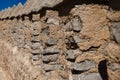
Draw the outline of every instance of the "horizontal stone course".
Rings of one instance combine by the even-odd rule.
[[[96,65],[94,61],[86,60],[84,61],[83,61],[79,63],[72,63],[71,66],[71,70],[80,71],[86,71],[96,67]]]

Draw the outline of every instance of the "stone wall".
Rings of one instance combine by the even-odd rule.
[[[94,4],[84,4],[80,5],[76,5],[72,8],[70,8],[69,14],[68,14],[64,16],[60,16],[60,12],[56,7],[52,9],[53,8],[47,8],[41,11],[45,14],[44,15],[36,13],[31,14],[33,15],[32,20],[30,15],[25,15],[27,16],[11,19],[0,20],[0,39],[1,44],[6,43],[4,44],[9,44],[9,48],[8,46],[0,46],[0,58],[3,63],[5,63],[1,65],[6,65],[7,67],[6,71],[8,71],[10,76],[14,79],[11,80],[120,80],[119,76],[120,74],[120,38],[119,40],[120,33],[119,29],[120,25],[120,12],[112,10],[109,6]],[[6,47],[7,52],[3,49]],[[42,17],[39,16],[42,15]],[[58,5],[57,8],[59,7]]]

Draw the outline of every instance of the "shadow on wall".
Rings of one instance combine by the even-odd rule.
[[[110,0],[109,5],[112,9],[116,10],[120,10],[120,0]]]
[[[107,67],[107,60],[104,60],[100,61],[100,62],[98,66],[98,69],[100,74],[102,78],[102,80],[108,80],[108,76]]]
[[[113,9],[114,10],[120,10],[120,0],[64,0],[63,2],[51,8],[45,7],[43,8],[37,12],[32,12],[27,15],[26,16],[30,17],[30,21],[32,19],[31,15],[35,13],[38,14],[40,14],[40,18],[41,17],[45,16],[46,12],[46,10],[51,10],[58,11],[59,12],[59,16],[62,16],[60,17],[64,16],[68,16],[72,8],[74,8],[75,5],[89,4],[93,4],[106,5]],[[23,17],[26,15],[21,16]]]
[[[64,0],[63,2],[59,4],[52,8],[46,8],[46,7],[39,11],[40,15],[41,13],[41,17],[44,16],[45,16],[45,11],[48,10],[54,10],[59,12],[59,16],[65,16],[69,15],[70,12],[72,8],[74,8],[75,5],[88,4],[95,4],[106,5],[115,10],[120,10],[120,0]]]

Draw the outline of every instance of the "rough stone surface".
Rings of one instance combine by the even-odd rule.
[[[68,50],[65,54],[66,54],[66,58],[69,60],[71,60],[75,59],[75,55],[73,51],[72,50]]]
[[[41,43],[33,43],[31,47],[34,51],[35,50],[40,49]]]
[[[107,4],[111,4],[110,0],[87,0],[89,1],[81,0],[29,0],[23,5],[19,4],[19,6],[14,6],[11,8],[6,9],[0,12],[0,80],[97,80],[101,80],[100,74],[102,77],[103,75],[108,77],[108,80],[120,80],[120,70],[119,66],[120,60],[119,29],[120,17],[120,12],[118,8],[117,12],[112,6]],[[54,41],[52,40],[49,41],[49,39],[54,39]],[[67,54],[66,56],[66,52],[68,52]],[[117,5],[117,3],[114,4]],[[113,0],[116,1],[118,0]]]
[[[53,54],[55,55],[51,55],[43,56],[42,58],[43,62],[48,63],[49,62],[53,62],[57,61],[57,60],[59,56],[58,54]]]
[[[33,36],[38,36],[39,35],[39,31],[34,31]]]
[[[47,24],[59,25],[59,20],[54,18],[50,18],[47,20]]]
[[[55,70],[62,69],[62,65],[46,65],[45,63],[44,68],[44,70],[47,71],[51,71]]]
[[[116,23],[112,23],[111,28],[110,26],[111,39],[115,41],[119,44],[120,44],[120,36],[119,38],[120,34],[120,22]]]
[[[37,50],[32,50],[31,53],[34,54],[40,54],[41,52],[41,50],[39,49]]]
[[[40,59],[40,55],[32,55],[31,58],[33,61],[38,61]]]
[[[60,50],[55,46],[51,47],[49,47],[45,49],[43,53],[44,55],[55,54],[59,54],[60,52]]]
[[[32,15],[32,19],[33,21],[37,21],[40,20],[40,14],[34,14],[36,15]]]
[[[82,28],[82,24],[79,18],[76,17],[76,18],[72,20],[72,24],[73,28],[74,31],[79,32],[81,29]]]
[[[34,36],[33,35],[32,42],[40,42],[40,40],[38,36]]]
[[[53,39],[51,38],[47,40],[46,44],[50,46],[55,45],[58,43]]]
[[[115,71],[116,70],[120,70],[120,64],[118,63],[112,63],[114,64],[110,64],[108,67],[112,70]]]
[[[84,61],[80,63],[75,63],[71,64],[71,68],[72,70],[81,71],[86,71],[90,69],[97,67],[96,66],[95,62],[87,60]]]
[[[84,74],[84,73],[80,75],[80,80],[102,80],[102,79],[99,73],[92,73]]]

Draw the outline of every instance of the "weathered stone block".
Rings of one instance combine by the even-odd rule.
[[[78,36],[73,36],[73,38],[76,43],[83,42],[84,42],[84,40],[79,38]]]
[[[36,30],[33,32],[33,36],[39,36],[39,31]]]
[[[59,70],[63,68],[63,65],[51,65],[45,64],[43,68],[44,70],[48,72],[48,71]]]
[[[76,19],[75,17],[72,21],[73,30],[76,32],[79,32],[81,30],[82,26],[81,20],[80,19],[76,17]]]
[[[31,49],[35,50],[40,49],[41,43],[33,43],[31,47]]]
[[[45,49],[44,50],[43,55],[47,55],[54,54],[59,54],[60,52],[60,50],[56,47],[58,46],[51,46],[53,47],[49,47]]]
[[[41,53],[40,49],[38,50],[32,50],[31,53],[34,54],[40,54]]]
[[[27,16],[24,16],[25,21],[26,20],[27,20],[31,19]]]
[[[66,31],[72,31],[73,27],[71,22],[68,22],[64,27],[65,30],[66,28]]]
[[[31,55],[31,59],[34,61],[38,61],[40,59],[40,55]]]
[[[79,80],[79,75],[76,74],[76,75],[73,74],[72,76],[73,80]]]
[[[112,24],[110,28],[110,35],[111,39],[115,41],[119,44],[120,44],[120,22],[116,22]]]
[[[49,46],[56,45],[58,43],[52,38],[51,38],[47,40],[46,44]]]
[[[42,26],[41,21],[35,21],[37,22],[32,22],[34,23],[30,26],[34,29],[32,30],[37,30],[41,29],[41,24]]]
[[[54,18],[48,18],[47,23],[48,24],[59,25],[60,23],[58,19]]]
[[[42,56],[42,58],[43,62],[48,63],[49,62],[53,62],[57,61],[57,60],[59,56],[58,54],[53,54],[55,55],[50,55]]]
[[[99,73],[90,73],[86,74],[82,73],[84,74],[80,74],[80,80],[102,80],[102,79]]]
[[[41,20],[40,19],[40,14],[33,14],[32,16],[32,20],[35,21]]]
[[[35,43],[36,42],[40,42],[39,36],[33,36],[32,38],[32,42]]]
[[[66,53],[66,58],[69,60],[71,60],[75,59],[75,55],[73,51],[72,50],[68,50]]]
[[[114,71],[116,70],[120,70],[120,64],[118,63],[115,63],[108,65],[108,68]]]
[[[96,66],[95,62],[94,61],[86,60],[84,61],[79,63],[75,63],[71,64],[71,70],[82,71],[86,71],[92,68],[95,68]]]

